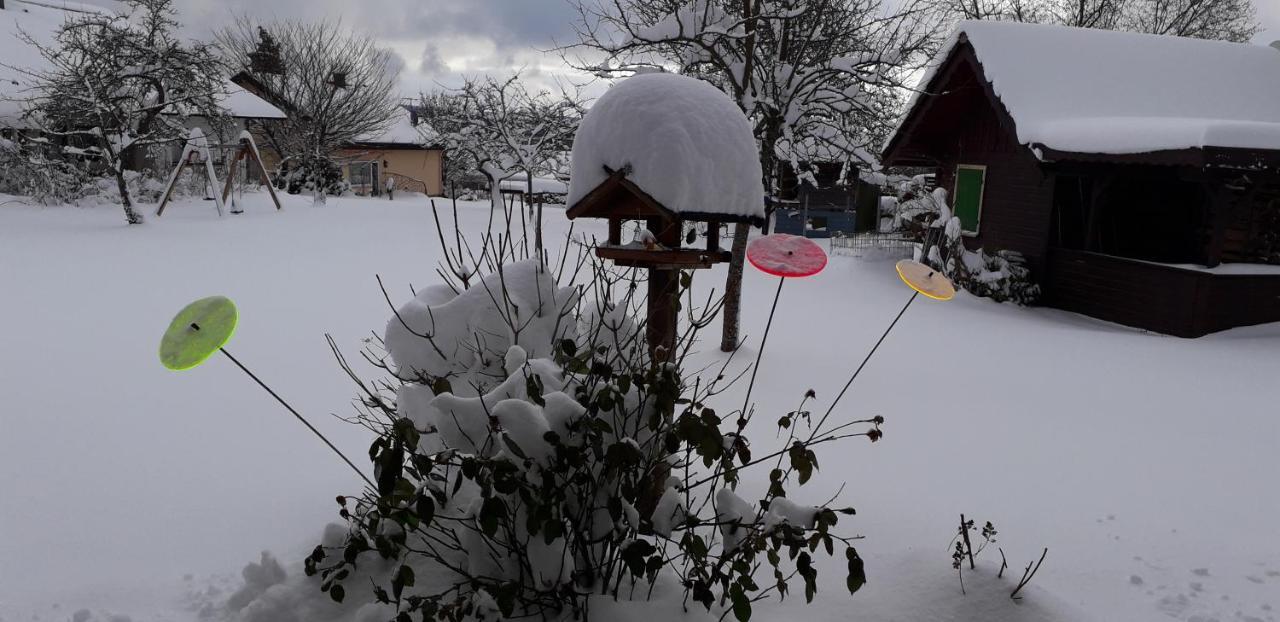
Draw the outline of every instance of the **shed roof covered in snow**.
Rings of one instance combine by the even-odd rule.
[[[702,80],[673,74],[655,73],[632,76],[612,86],[591,108],[582,121],[574,140],[568,202],[572,216],[579,204],[596,195],[608,184],[618,186],[624,176],[627,188],[636,188],[661,207],[687,218],[731,220],[755,220],[764,218],[764,196],[761,168],[751,125],[735,103],[724,93]]]
[[[221,103],[231,116],[241,118],[268,119],[283,119],[287,117],[285,113],[275,106],[254,94],[228,81],[227,87],[227,96]]]
[[[1133,154],[1212,147],[1280,151],[1280,51],[1267,46],[1134,33],[1007,22],[962,22],[921,82],[921,94],[913,99],[906,116],[885,147],[888,153],[909,131],[913,120],[944,85],[938,83],[939,70],[961,50],[971,48],[993,93],[1012,119],[1018,142],[1043,152],[1110,154]]]

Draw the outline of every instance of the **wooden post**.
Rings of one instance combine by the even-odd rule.
[[[673,360],[676,341],[677,321],[678,270],[659,268],[649,269],[647,336],[651,357],[654,362],[667,362]]]
[[[277,210],[281,210],[282,206],[275,192],[271,181],[267,173],[266,168],[255,142],[247,131],[241,134],[238,149],[234,159],[228,170],[228,178],[222,194],[222,202],[226,202],[232,188],[232,183],[235,173],[235,165],[243,159],[247,157],[256,163],[262,183],[266,188]]]
[[[652,361],[665,362],[672,360],[676,343],[679,270],[665,267],[654,267],[649,270],[649,286],[647,336]],[[681,219],[649,218],[645,224],[655,236],[658,243],[669,249],[680,248],[682,241],[682,223]]]
[[[622,223],[621,218],[608,218],[608,244],[611,245],[617,246],[621,244],[621,227]]]

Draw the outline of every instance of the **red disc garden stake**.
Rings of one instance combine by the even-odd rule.
[[[787,278],[803,278],[819,273],[827,263],[828,259],[821,247],[806,237],[778,233],[765,236],[752,241],[747,250],[747,258],[752,265],[763,272],[780,277],[778,285],[749,383],[742,409],[742,419],[746,418],[751,393],[770,330],[783,285]]]

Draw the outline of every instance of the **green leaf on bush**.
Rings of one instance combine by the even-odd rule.
[[[849,547],[846,551],[846,555],[848,562],[848,569],[847,586],[851,594],[855,593],[866,583],[866,579],[863,561],[853,547]]]
[[[749,622],[752,612],[750,600],[744,592],[740,584],[734,584],[730,590],[730,597],[735,618],[740,622]]]

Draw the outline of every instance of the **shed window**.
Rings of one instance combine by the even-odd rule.
[[[960,218],[963,232],[976,234],[979,230],[985,184],[986,166],[961,164],[957,166],[953,204],[955,215]]]

